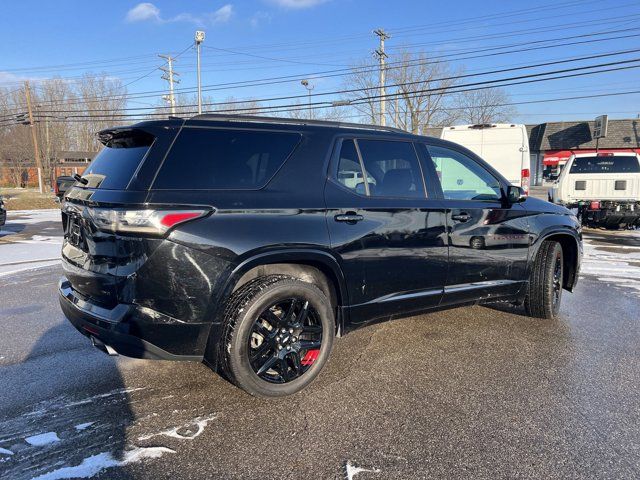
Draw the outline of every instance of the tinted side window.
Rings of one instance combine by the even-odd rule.
[[[149,149],[154,140],[154,136],[138,131],[133,131],[120,135],[115,135],[107,141],[104,147],[91,163],[82,176],[88,181],[86,187],[105,189],[114,189],[118,190],[126,188]]]
[[[282,165],[295,148],[301,138],[300,134],[294,133],[184,128],[180,133],[163,164],[154,183],[154,188],[161,189],[257,189],[262,188]]]
[[[427,145],[427,148],[432,159],[446,199],[465,200],[492,200],[501,198],[501,190],[499,181],[472,159],[461,153],[447,148]]]
[[[358,144],[369,183],[370,196],[425,198],[425,193],[421,170],[412,144],[407,142],[376,140],[358,140]]]
[[[344,140],[341,145],[340,154],[338,165],[337,178],[338,182],[353,191],[359,193],[364,194],[363,177],[361,166],[353,140]]]
[[[569,174],[580,173],[640,173],[640,165],[636,156],[631,155],[627,156],[603,156],[581,157],[575,158],[571,166]]]

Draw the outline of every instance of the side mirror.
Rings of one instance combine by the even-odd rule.
[[[507,201],[509,204],[513,204],[522,202],[526,200],[527,196],[525,192],[521,187],[510,185],[507,189]]]

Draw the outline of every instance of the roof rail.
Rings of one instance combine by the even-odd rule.
[[[411,133],[399,128],[375,125],[323,120],[300,119],[272,117],[248,115],[218,114],[207,113],[190,117],[186,120],[234,121],[241,122],[270,123],[275,124],[305,125],[314,126],[322,126],[343,128],[386,131],[406,134]]]

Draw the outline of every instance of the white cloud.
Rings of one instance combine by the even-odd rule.
[[[202,26],[209,24],[218,24],[228,22],[234,13],[233,4],[227,4],[215,11],[196,15],[189,13],[182,13],[170,18],[162,18],[160,9],[153,4],[145,2],[137,5],[128,11],[125,20],[129,22],[133,22],[152,21],[158,23],[183,22],[187,22]]]
[[[278,6],[283,8],[294,9],[299,9],[310,8],[320,4],[325,3],[330,0],[267,0],[271,3]]]
[[[224,23],[229,21],[233,14],[233,8],[232,4],[226,4],[214,12],[211,16],[211,21],[214,23]]]
[[[135,22],[153,20],[151,21],[161,22],[160,11],[154,4],[145,2],[137,5],[128,11],[126,17],[126,21],[131,22]]]
[[[270,13],[266,12],[258,11],[250,18],[249,22],[252,27],[256,28],[264,23],[270,23],[273,17]]]

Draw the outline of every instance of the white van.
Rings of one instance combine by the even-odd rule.
[[[504,176],[511,184],[522,187],[529,194],[530,172],[529,141],[525,125],[519,124],[483,124],[479,125],[468,125],[444,127],[440,138],[462,145],[478,155]]]

